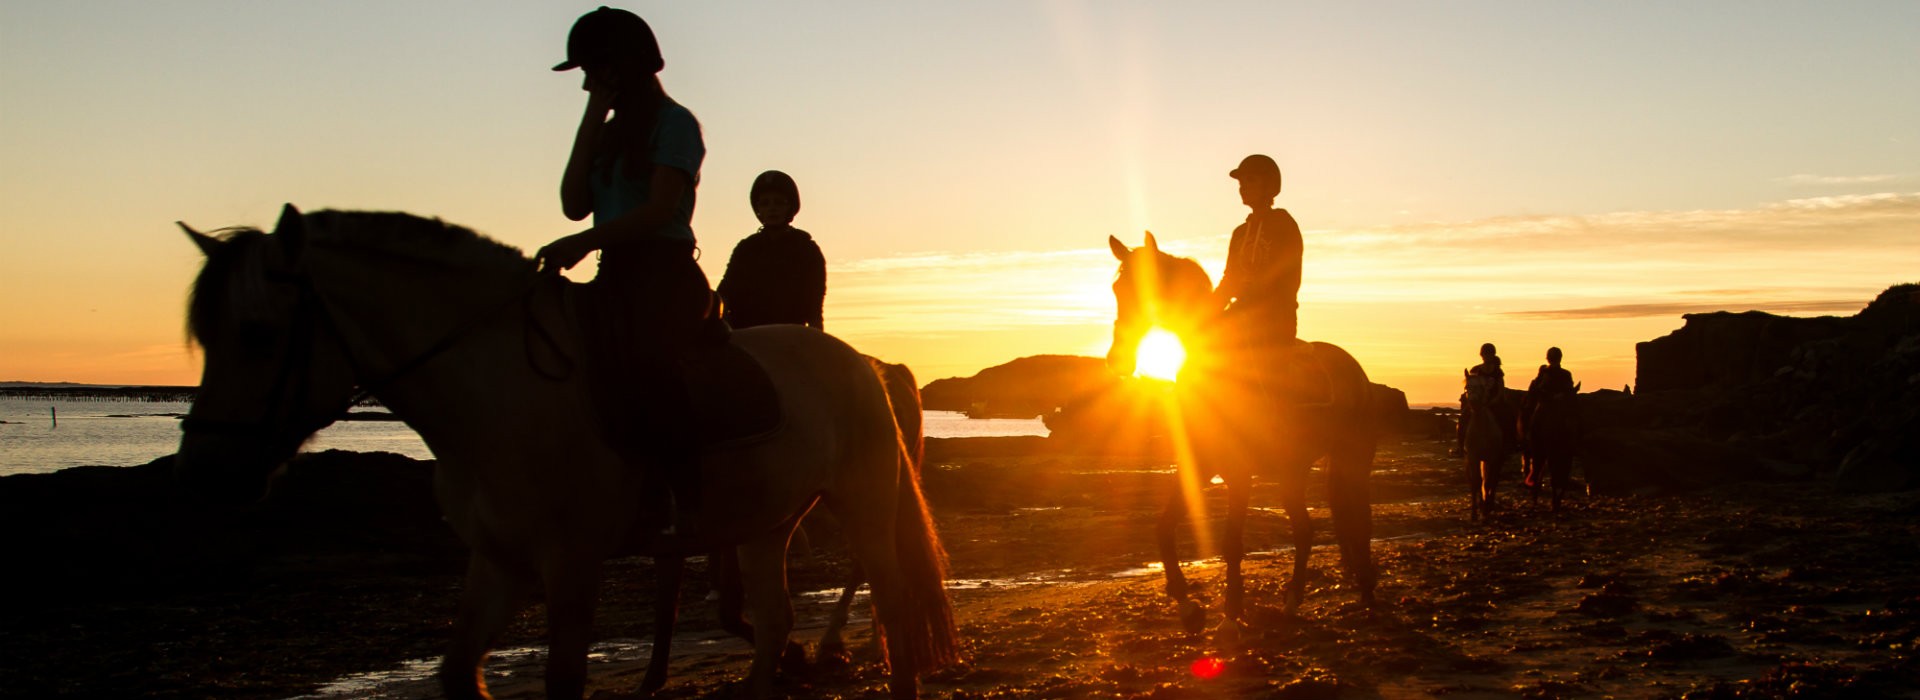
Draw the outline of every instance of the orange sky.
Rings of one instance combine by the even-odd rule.
[[[745,191],[758,171],[777,167],[797,177],[806,204],[796,224],[813,232],[830,258],[827,328],[870,353],[911,364],[923,379],[962,375],[1023,355],[1103,353],[1112,311],[1108,234],[1137,244],[1144,229],[1218,274],[1228,232],[1245,215],[1226,171],[1250,151],[1273,154],[1286,173],[1285,205],[1306,229],[1301,334],[1346,346],[1381,380],[1424,402],[1451,400],[1479,342],[1494,341],[1521,376],[1555,343],[1588,388],[1631,382],[1633,344],[1678,328],[1683,311],[1756,308],[1800,314],[1851,313],[1889,284],[1920,280],[1920,95],[1904,77],[1920,73],[1910,34],[1920,6],[1897,2],[1758,8],[1736,3],[1657,7],[1393,3],[1335,7],[1223,2],[1196,8],[1127,2],[800,5],[720,2],[632,5],[662,36],[668,91],[700,116],[709,145],[695,226],[715,281],[734,242],[755,230]],[[407,210],[470,226],[527,251],[578,227],[560,216],[556,187],[582,98],[577,76],[550,73],[581,4],[338,1],[334,3],[10,3],[0,8],[0,380],[192,384],[198,372],[180,331],[184,294],[199,257],[170,224],[180,218],[203,228],[270,223],[280,205]]]

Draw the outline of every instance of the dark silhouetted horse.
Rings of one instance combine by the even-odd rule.
[[[1537,396],[1530,391],[1524,403],[1519,425],[1524,446],[1523,462],[1526,484],[1529,489],[1530,501],[1536,502],[1543,485],[1550,493],[1550,508],[1555,511],[1559,509],[1563,493],[1569,485],[1573,461],[1582,430],[1577,397],[1580,385],[1576,384],[1571,392],[1559,391]]]
[[[1188,358],[1175,383],[1172,417],[1182,457],[1157,528],[1169,595],[1179,602],[1182,619],[1193,632],[1203,626],[1204,612],[1191,600],[1175,542],[1175,529],[1190,511],[1202,509],[1201,487],[1208,478],[1220,475],[1228,491],[1224,542],[1219,547],[1226,565],[1225,619],[1219,629],[1223,638],[1237,635],[1243,622],[1242,538],[1252,479],[1256,473],[1277,480],[1293,533],[1293,576],[1286,586],[1286,611],[1295,612],[1303,597],[1313,537],[1306,501],[1306,483],[1312,463],[1325,457],[1334,527],[1344,566],[1358,587],[1361,604],[1372,605],[1376,574],[1370,555],[1371,522],[1368,483],[1380,425],[1375,390],[1359,363],[1337,345],[1300,342],[1293,355],[1322,386],[1314,405],[1304,406],[1279,397],[1264,383],[1273,373],[1246,371],[1260,362],[1224,341],[1210,278],[1194,261],[1162,253],[1150,233],[1143,247],[1132,249],[1110,237],[1110,247],[1121,264],[1113,288],[1118,310],[1108,362],[1111,369],[1125,376],[1134,372],[1139,341],[1156,326],[1181,338]],[[1205,543],[1205,528],[1196,529]]]

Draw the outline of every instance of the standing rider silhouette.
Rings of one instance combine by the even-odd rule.
[[[1215,292],[1216,302],[1225,308],[1224,321],[1237,349],[1261,368],[1264,382],[1279,380],[1284,393],[1297,394],[1300,387],[1288,380],[1300,373],[1292,371],[1297,341],[1297,298],[1302,276],[1303,241],[1299,225],[1287,210],[1273,205],[1282,188],[1281,173],[1275,161],[1266,155],[1248,155],[1229,175],[1239,182],[1240,199],[1251,210],[1244,223],[1233,230],[1225,271]]]

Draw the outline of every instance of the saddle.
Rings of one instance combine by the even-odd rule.
[[[695,444],[703,451],[732,447],[771,435],[782,422],[777,390],[759,362],[730,341],[731,331],[721,317],[721,306],[717,295],[713,295],[703,319],[674,362],[688,393],[696,431]],[[538,281],[529,299],[523,329],[529,362],[539,374],[561,381],[587,365],[588,341],[580,329],[584,316],[581,310],[578,285],[556,276]]]
[[[1333,403],[1332,382],[1312,343],[1294,338],[1291,345],[1283,351],[1259,358],[1257,362],[1250,363],[1269,396],[1284,404],[1299,406],[1327,405]]]
[[[757,360],[730,340],[731,329],[722,318],[719,297],[715,293],[707,315],[696,332],[696,337],[679,359],[679,365],[689,389],[697,430],[697,443],[706,451],[739,446],[771,435],[782,423],[777,391],[769,376]]]

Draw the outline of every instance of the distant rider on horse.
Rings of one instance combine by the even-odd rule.
[[[1564,393],[1574,393],[1575,386],[1571,373],[1560,366],[1562,359],[1562,351],[1557,347],[1552,347],[1547,351],[1546,358],[1549,364],[1540,366],[1537,376],[1531,382],[1528,389],[1528,397],[1538,400]]]
[[[1225,310],[1224,321],[1239,350],[1260,361],[1265,376],[1274,379],[1291,379],[1297,334],[1298,293],[1302,277],[1303,240],[1299,225],[1286,209],[1273,207],[1282,186],[1282,177],[1275,160],[1263,154],[1248,155],[1229,175],[1238,181],[1241,200],[1251,211],[1244,222],[1233,230],[1225,270],[1215,291],[1216,300]],[[1283,381],[1284,393],[1299,395],[1296,382]]]
[[[1461,412],[1456,433],[1456,453],[1464,454],[1465,440],[1468,422],[1477,407],[1470,405],[1470,397],[1477,395],[1497,398],[1505,388],[1502,361],[1498,356],[1496,347],[1491,343],[1483,343],[1479,350],[1482,362],[1466,371],[1466,389],[1461,396]],[[1502,425],[1502,434],[1508,430]]]

